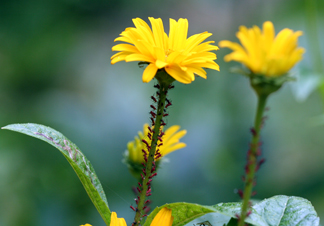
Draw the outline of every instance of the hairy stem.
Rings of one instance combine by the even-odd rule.
[[[151,147],[149,148],[149,152],[147,157],[147,161],[145,165],[145,174],[142,183],[141,192],[140,190],[139,198],[133,225],[139,224],[137,223],[141,221],[143,210],[144,206],[145,208],[145,203],[149,186],[150,186],[150,182],[148,181],[153,177],[152,173],[154,172],[153,168],[155,159],[155,154],[157,145],[158,137],[160,133],[160,129],[164,111],[167,91],[168,89],[168,84],[166,84],[160,83],[158,102],[157,109],[156,118],[155,118],[153,134],[152,138]]]
[[[254,123],[254,127],[252,130],[253,138],[252,136],[251,146],[248,153],[248,161],[246,167],[246,171],[245,186],[243,194],[243,200],[240,219],[239,220],[239,226],[244,226],[244,222],[246,217],[247,217],[250,205],[249,201],[252,195],[252,192],[254,183],[255,171],[256,173],[258,163],[257,158],[259,154],[258,151],[259,148],[260,132],[262,125],[263,117],[263,113],[265,108],[266,102],[268,96],[266,95],[258,95],[258,102],[256,114]]]

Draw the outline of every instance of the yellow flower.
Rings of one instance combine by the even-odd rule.
[[[225,40],[218,43],[220,47],[228,47],[234,51],[224,57],[224,61],[237,61],[243,64],[255,74],[264,75],[268,77],[277,77],[285,74],[298,62],[302,59],[302,56],[305,51],[304,48],[298,47],[298,37],[302,35],[301,31],[294,32],[290,29],[286,28],[279,32],[275,38],[275,31],[272,22],[268,21],[263,23],[263,31],[261,31],[259,27],[255,26],[249,29],[244,26],[240,26],[239,30],[236,34],[242,45],[242,46],[236,43]]]
[[[186,133],[188,131],[184,130],[178,131],[180,128],[180,126],[176,125],[169,127],[165,132],[162,138],[163,143],[159,139],[156,145],[160,145],[162,143],[162,145],[158,147],[159,151],[160,152],[162,156],[156,160],[159,160],[164,156],[176,150],[186,147],[186,144],[179,141]],[[148,137],[149,131],[148,127],[150,126],[148,124],[144,124],[143,128],[143,132],[138,132],[138,137],[136,136],[134,141],[129,142],[127,145],[126,157],[128,158],[130,162],[139,164],[145,161],[144,160],[142,149],[146,150],[147,152],[147,148],[146,146],[142,141],[142,139],[146,140],[149,145],[151,145],[151,141]]]
[[[79,225],[82,226],[93,226],[89,224],[84,224],[86,225]]]
[[[158,70],[163,69],[172,77],[179,82],[187,84],[193,82],[196,75],[206,78],[206,71],[202,68],[207,68],[219,70],[219,66],[214,61],[216,58],[216,54],[208,51],[218,50],[217,46],[211,45],[212,41],[201,43],[206,39],[213,34],[206,32],[193,35],[187,38],[188,26],[188,20],[181,18],[177,21],[170,19],[170,24],[169,37],[164,31],[162,20],[160,18],[156,19],[149,17],[150,22],[152,26],[152,30],[145,21],[139,18],[133,19],[134,27],[126,28],[115,41],[122,41],[130,44],[117,44],[111,49],[114,51],[120,51],[111,57],[111,64],[124,60],[125,62],[136,61],[146,62],[148,65],[144,71],[142,79],[144,83],[152,80],[156,74]]]

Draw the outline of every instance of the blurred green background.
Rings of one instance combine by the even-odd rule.
[[[26,0],[13,0],[0,2],[0,125],[4,126],[13,123],[33,122],[49,126],[61,132],[78,145],[94,166],[106,192],[110,208],[131,225],[133,213],[129,206],[135,202],[131,189],[136,183],[121,160],[127,144],[149,119],[149,110],[155,82],[143,84],[141,80],[143,70],[134,63],[121,62],[114,65],[110,65],[111,48],[114,44],[113,40],[127,27],[133,26],[131,18],[139,17],[147,21],[149,16],[162,18],[167,32],[170,18],[187,18],[189,22],[189,35],[206,31],[214,34],[209,40],[236,40],[235,33],[240,25],[250,26],[255,25],[262,26],[263,21],[270,20],[275,24],[276,32],[286,27],[305,32],[298,43],[307,50],[302,62],[292,70],[299,77],[298,81],[287,84],[269,99],[266,125],[262,132],[263,140],[263,156],[267,159],[257,176],[257,200],[280,194],[303,197],[310,200],[321,217],[324,218],[324,147],[323,98],[317,87],[324,75],[322,65],[324,28],[324,2],[319,0],[274,0],[270,1],[254,0],[189,0],[165,1],[143,0],[137,1],[115,0]],[[249,86],[248,80],[242,76],[229,73],[229,67],[238,63],[224,63],[223,56],[231,51],[223,48],[217,52],[221,72],[209,70],[207,80],[198,77],[191,85],[175,83],[175,89],[168,94],[174,105],[169,108],[168,125],[178,124],[189,132],[182,140],[187,143],[187,147],[169,155],[170,162],[163,165],[153,185],[152,207],[173,202],[189,202],[210,205],[222,202],[240,201],[235,191],[243,186],[241,179],[250,138],[249,130],[253,123],[256,98]],[[0,226],[69,226],[90,223],[95,226],[104,226],[103,221],[88,197],[79,180],[68,163],[58,151],[44,142],[16,133],[2,130],[0,137]]]

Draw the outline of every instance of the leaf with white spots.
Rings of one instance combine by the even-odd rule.
[[[109,209],[107,199],[101,184],[95,172],[93,167],[89,161],[76,145],[73,143],[61,133],[49,127],[37,124],[27,123],[29,124],[12,124],[1,128],[18,132],[37,138],[46,142],[50,144],[59,150],[64,156],[68,161],[76,173],[84,187],[90,198],[105,222],[108,226],[110,223],[110,217],[111,213]]]

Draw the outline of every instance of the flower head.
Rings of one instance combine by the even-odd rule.
[[[128,142],[127,147],[125,154],[124,162],[128,167],[133,176],[139,179],[141,178],[140,174],[142,173],[142,167],[143,169],[142,163],[145,162],[142,150],[147,151],[147,146],[141,141],[144,140],[151,146],[151,141],[148,136],[149,133],[148,124],[144,124],[143,129],[143,133],[142,131],[138,132],[138,136],[135,136],[133,141]],[[156,145],[160,145],[158,148],[161,156],[156,159],[158,164],[162,157],[172,152],[185,147],[187,145],[179,140],[186,134],[186,130],[179,130],[181,126],[175,125],[167,129],[164,133],[162,139],[162,143],[159,139]]]
[[[170,24],[169,37],[164,31],[162,20],[160,18],[156,19],[149,17],[151,24],[152,30],[145,21],[139,18],[133,19],[134,27],[126,28],[115,41],[122,41],[130,44],[117,44],[111,49],[114,51],[120,51],[111,57],[112,64],[123,60],[127,62],[134,61],[146,62],[148,65],[144,71],[142,79],[144,83],[152,80],[156,74],[158,70],[164,70],[172,77],[179,82],[187,84],[193,82],[196,75],[206,78],[206,71],[202,68],[207,68],[219,70],[219,66],[214,61],[216,58],[216,54],[208,51],[218,50],[217,46],[211,45],[212,41],[201,43],[213,34],[206,32],[193,35],[187,38],[188,26],[188,20],[181,18],[177,21],[170,19]]]
[[[255,26],[249,29],[244,26],[240,26],[239,30],[236,34],[242,45],[242,46],[236,43],[225,40],[218,43],[220,47],[227,47],[233,50],[233,52],[225,56],[224,61],[237,61],[243,64],[255,74],[263,75],[267,77],[277,77],[285,74],[298,62],[302,59],[302,56],[305,51],[304,48],[298,47],[298,37],[302,35],[302,31],[295,32],[287,28],[286,28],[279,32],[275,38],[275,31],[272,22],[268,21],[263,23],[263,31],[261,31],[259,27]]]
[[[163,143],[159,139],[157,143],[158,147],[161,143],[163,144],[159,147],[160,152],[162,156],[156,160],[159,160],[164,156],[174,151],[185,147],[187,145],[184,143],[178,141],[185,135],[187,131],[185,130],[178,131],[181,127],[177,125],[173,125],[164,132],[163,139]],[[147,150],[147,149],[146,145],[142,142],[142,138],[143,139],[147,141],[149,145],[151,145],[151,141],[148,137],[149,129],[148,130],[149,125],[148,124],[144,124],[143,128],[143,132],[138,132],[138,136],[135,136],[134,140],[128,143],[127,146],[127,151],[126,151],[129,159],[133,162],[140,163],[144,162],[143,153],[142,154],[142,149]]]

